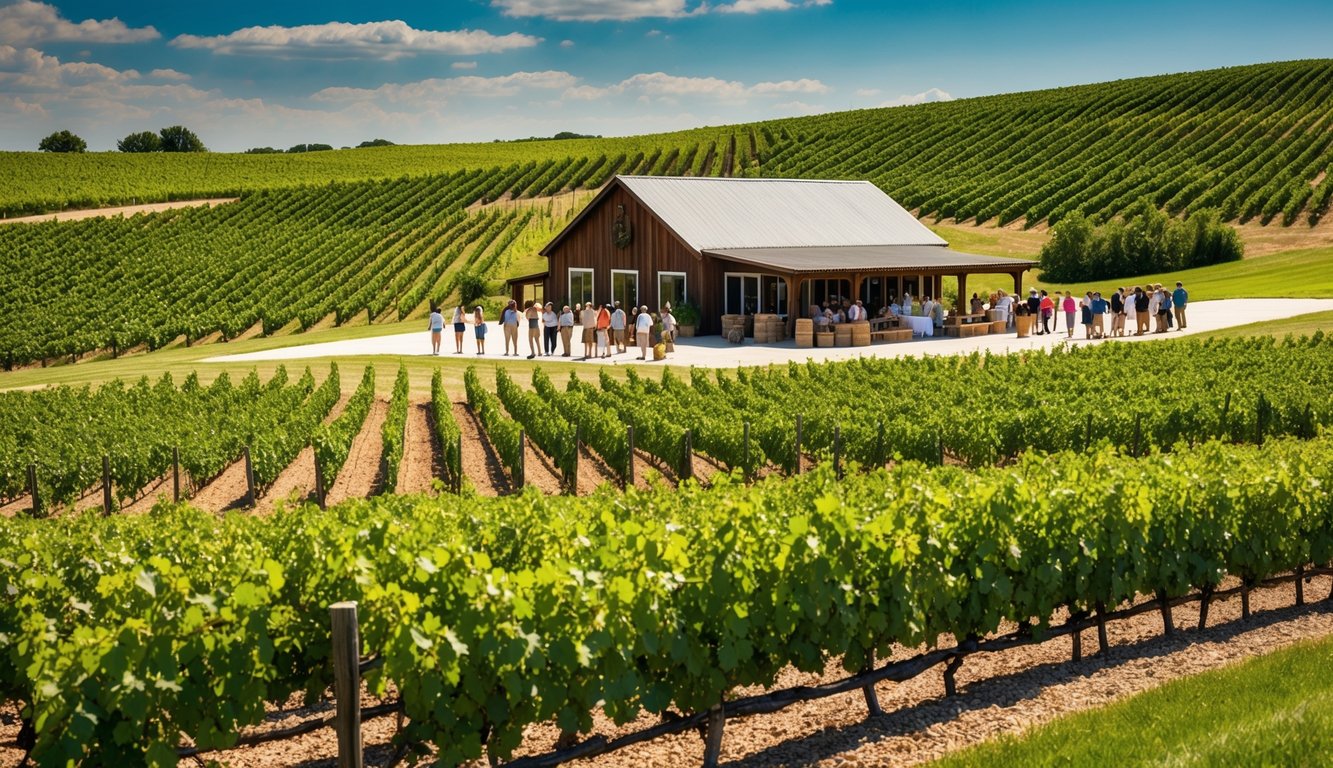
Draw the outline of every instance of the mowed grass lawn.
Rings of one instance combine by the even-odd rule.
[[[1160,687],[1105,707],[1065,717],[1018,737],[1003,737],[934,763],[933,768],[994,768],[998,766],[1085,766],[1092,768],[1115,766],[1333,766],[1333,637],[1306,643],[1226,668],[1170,682]]]

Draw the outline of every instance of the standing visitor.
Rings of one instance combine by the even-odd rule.
[[[1136,286],[1135,291],[1135,303],[1137,326],[1136,336],[1142,335],[1148,332],[1149,328],[1151,301],[1147,291],[1140,287]]]
[[[558,319],[560,336],[563,352],[562,357],[571,357],[571,344],[575,319],[574,313],[568,305],[564,305]]]
[[[593,307],[592,302],[588,302],[583,305],[581,320],[584,349],[584,360],[592,358],[594,354],[594,348],[596,337],[597,310]]]
[[[1040,307],[1041,301],[1036,288],[1031,288],[1026,302],[1028,314],[1034,318],[1034,323],[1040,316]],[[1040,335],[1041,331],[1037,330],[1035,335]]]
[[[1124,307],[1124,334],[1132,333],[1137,327],[1137,287],[1127,290],[1123,301]]]
[[[1093,323],[1092,332],[1093,338],[1101,339],[1105,337],[1104,317],[1108,308],[1108,304],[1099,292],[1094,292],[1092,299],[1092,315]]]
[[[674,352],[674,336],[676,328],[676,321],[671,311],[670,303],[666,303],[661,312],[662,337],[662,341],[665,345],[668,352]]]
[[[1160,315],[1159,328],[1158,333],[1166,333],[1170,328],[1172,324],[1172,293],[1163,288],[1161,292],[1161,302],[1159,308]]]
[[[610,326],[617,354],[625,352],[627,347],[626,334],[626,314],[619,301],[614,301],[614,309],[611,315]]]
[[[513,354],[517,356],[519,352],[518,335],[519,313],[516,300],[510,300],[502,314],[502,324],[505,348],[504,356],[509,356],[512,341]]]
[[[479,355],[484,354],[485,348],[486,324],[484,318],[484,312],[482,307],[479,305],[475,307],[473,320],[477,354]]]
[[[935,303],[931,313],[932,322],[935,328],[938,329],[942,328],[944,324],[945,310],[944,303],[941,301]]]
[[[1003,290],[999,290],[998,295],[997,302],[994,307],[1002,313],[1002,318],[1006,324],[1006,328],[1012,328],[1015,322],[1013,308],[1014,298]]]
[[[544,335],[544,354],[549,357],[555,354],[558,331],[558,316],[552,302],[546,302],[542,316]]]
[[[636,317],[635,328],[638,345],[641,351],[640,360],[647,360],[647,352],[650,345],[650,335],[653,325],[653,319],[648,308],[645,304],[639,310]]]
[[[921,307],[922,312],[922,316],[929,318],[933,317],[933,313],[935,304],[931,296],[927,295]]]
[[[599,357],[606,358],[610,356],[609,345],[609,337],[611,317],[611,304],[605,304],[597,311],[595,319],[597,352]]]
[[[1176,325],[1178,329],[1183,331],[1186,327],[1186,322],[1185,311],[1188,300],[1188,292],[1185,290],[1181,281],[1177,281],[1175,289],[1172,294]]]
[[[1149,286],[1151,293],[1149,297],[1148,308],[1148,317],[1158,325],[1152,329],[1155,333],[1160,327],[1160,313],[1161,295],[1160,284],[1154,284]]]
[[[539,354],[541,343],[541,311],[535,301],[526,304],[523,313],[527,322],[529,346],[530,352],[527,359],[533,359]]]
[[[1045,289],[1040,292],[1040,300],[1039,305],[1041,314],[1042,330],[1043,335],[1048,334],[1052,332],[1052,323],[1054,311],[1054,302]]]
[[[1067,334],[1067,338],[1073,338],[1075,320],[1075,313],[1077,308],[1077,304],[1070,291],[1066,291],[1062,303],[1062,310],[1065,316]]]
[[[1119,287],[1111,294],[1110,303],[1110,310],[1112,315],[1111,336],[1116,337],[1123,335],[1125,316],[1125,311],[1123,291],[1123,287]]]
[[[982,314],[984,309],[982,300],[975,291],[970,301],[970,313],[975,315]]]
[[[1092,307],[1092,292],[1087,292],[1081,302],[1081,319],[1083,327],[1085,331],[1085,339],[1092,339],[1092,318],[1093,314]]]
[[[456,342],[456,354],[463,354],[463,340],[466,329],[466,318],[467,312],[464,306],[460,305],[454,309],[452,321]]]
[[[905,291],[904,293],[902,307],[902,314],[909,316],[913,314],[913,298],[910,292]]]
[[[429,329],[431,333],[432,349],[432,354],[438,356],[444,324],[444,319],[438,307],[432,306],[429,317]]]

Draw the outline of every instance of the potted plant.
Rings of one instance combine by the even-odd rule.
[[[683,338],[694,338],[700,315],[698,309],[693,305],[687,302],[683,302],[672,310],[677,322],[677,336]]]

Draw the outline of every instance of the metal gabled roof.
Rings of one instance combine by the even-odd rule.
[[[948,245],[889,196],[869,181],[620,176],[615,178],[659,217],[668,227],[697,252],[722,249],[910,245]]]
[[[932,272],[950,270],[973,272],[1005,272],[1030,269],[1036,262],[1016,258],[985,256],[954,251],[942,245],[922,246],[841,246],[774,248],[708,249],[707,255],[762,268],[788,273],[869,272]]]

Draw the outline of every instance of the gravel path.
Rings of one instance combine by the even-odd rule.
[[[406,422],[403,455],[399,470],[396,493],[431,493],[434,479],[442,476],[438,440],[430,421],[431,404],[424,403],[410,403]]]
[[[384,401],[375,399],[359,433],[353,440],[347,459],[326,495],[326,502],[330,506],[350,498],[365,498],[375,491],[381,481],[382,438],[381,429],[387,416],[388,404]]]

